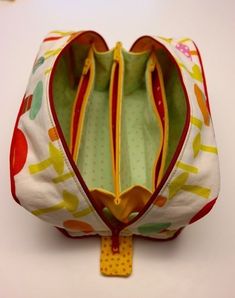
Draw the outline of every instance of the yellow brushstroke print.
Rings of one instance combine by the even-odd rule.
[[[211,153],[215,154],[219,153],[217,151],[217,148],[215,147],[202,144],[201,143],[201,136],[199,132],[195,137],[192,145],[193,147],[194,158],[199,154],[200,150]]]
[[[45,52],[44,56],[46,60],[47,59],[60,53],[61,49],[62,48],[57,48],[59,49],[51,50],[50,50],[46,52]]]
[[[175,178],[173,180],[170,184],[169,187],[169,200],[173,198],[175,195],[182,187],[186,182],[189,177],[189,173],[185,172],[182,173]]]
[[[203,123],[201,120],[193,116],[191,116],[190,121],[190,122],[201,130]]]
[[[206,199],[209,197],[211,190],[208,188],[203,187],[196,185],[184,185],[183,187],[182,185],[182,190],[190,192],[200,196]]]
[[[169,43],[171,43],[173,40],[173,38],[167,38],[160,36],[159,37],[159,38]]]
[[[188,37],[184,38],[183,38],[179,40],[179,43],[183,43],[191,40],[189,39],[191,38],[186,38]]]
[[[89,208],[86,208],[80,211],[73,213],[73,216],[77,218],[85,216],[92,212],[92,208],[91,207],[87,207]]]
[[[49,74],[52,70],[52,67],[48,68],[47,68],[44,73],[45,75]]]
[[[74,177],[75,174],[73,172],[69,172],[67,173],[62,175],[54,178],[51,180],[55,183],[59,183],[69,179],[73,177]]]
[[[63,173],[64,169],[64,159],[62,154],[59,149],[57,149],[50,141],[49,146],[49,157],[46,159],[36,164],[33,164],[29,166],[29,170],[30,174],[35,174],[39,172],[44,170],[50,166],[53,166],[55,170],[59,175]]]
[[[59,34],[57,35],[65,36],[70,35],[74,33],[74,31],[66,31],[68,32],[64,31],[54,30],[55,31],[51,31],[50,33]]]
[[[78,200],[77,196],[67,191],[64,191],[63,194],[63,198],[60,202],[53,206],[45,208],[39,209],[32,211],[32,214],[39,216],[40,215],[62,209],[68,210],[66,211],[71,212],[75,212],[78,206],[79,201]]]
[[[176,165],[177,167],[190,173],[197,174],[199,172],[198,168],[188,164],[178,161]]]
[[[187,71],[192,78],[201,82],[203,81],[202,73],[201,72],[200,67],[196,64],[194,64],[193,68],[192,66],[192,71],[191,71],[182,63],[180,63],[182,62],[178,60],[177,62],[179,65],[181,67]]]
[[[187,181],[189,177],[189,173],[185,172],[184,172],[179,175],[170,183],[169,188],[169,200],[173,198],[177,193],[177,192],[181,190],[193,193],[206,199],[209,197],[211,190],[208,188],[197,185],[190,185],[186,184]]]

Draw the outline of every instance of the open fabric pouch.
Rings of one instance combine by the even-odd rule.
[[[162,240],[174,239],[185,226],[199,219],[208,213],[216,201],[219,190],[219,175],[218,158],[205,81],[200,55],[194,43],[189,38],[179,39],[145,36],[138,39],[127,52],[119,41],[110,51],[103,38],[97,33],[92,31],[74,32],[53,31],[43,40],[33,68],[17,119],[13,136],[10,155],[11,185],[13,196],[17,202],[36,216],[56,227],[67,236],[76,237],[95,235],[101,236],[101,247],[100,270],[104,275],[129,276],[132,270],[132,236],[136,235]]]

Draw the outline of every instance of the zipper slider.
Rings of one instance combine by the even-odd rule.
[[[82,75],[86,75],[88,72],[90,68],[91,64],[91,59],[90,58],[86,58],[85,61],[84,66],[82,71]]]
[[[150,67],[149,65],[150,72],[153,72],[155,70],[156,66],[157,63],[155,54],[153,53],[151,53],[150,60]]]
[[[93,44],[89,50],[87,58],[85,60],[84,67],[83,65],[82,75],[86,75],[88,72],[91,66],[93,57]]]
[[[119,243],[120,245],[119,240],[119,231],[115,229],[113,232],[112,237],[111,235],[112,239],[112,251],[115,255],[115,253],[119,253]]]
[[[114,50],[113,59],[115,62],[120,62],[121,58],[121,52],[122,44],[121,42],[117,42]]]
[[[119,205],[121,202],[121,200],[119,196],[115,197],[114,201],[115,205]]]

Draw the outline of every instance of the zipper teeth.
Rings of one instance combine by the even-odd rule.
[[[76,143],[78,136],[78,129],[80,118],[80,117],[82,106],[84,103],[84,96],[86,92],[88,86],[90,74],[90,72],[89,70],[87,74],[82,76],[82,81],[80,87],[80,89],[77,96],[76,103],[74,109],[74,116],[72,117],[73,121],[72,126],[71,147],[71,153],[74,159],[75,157],[76,159],[75,154]]]
[[[150,88],[149,92],[151,93],[150,96],[152,105],[154,106],[154,110],[156,118],[161,128],[161,132],[160,137],[161,144],[159,149],[157,149],[156,156],[155,158],[153,168],[152,191],[153,193],[156,188],[156,184],[159,176],[159,170],[161,166],[162,158],[163,145],[165,140],[164,137],[164,125],[162,117],[163,117],[161,107],[162,105],[162,99],[161,88],[160,90],[160,94],[158,94],[158,88],[160,88],[160,85],[158,79],[158,73],[156,67],[155,57],[152,56],[155,54],[151,53],[152,57],[150,59],[152,60],[152,64],[150,70]],[[160,100],[160,105],[159,103]]]
[[[120,102],[119,85],[120,83],[119,78],[120,80],[119,75],[120,67],[119,62],[116,62],[115,71],[115,78],[114,76],[115,81],[114,85],[115,89],[114,90],[115,110],[115,135],[114,139],[115,145],[115,198],[114,202],[116,205],[120,204],[120,182],[119,175],[120,167],[119,163],[120,157],[119,158],[120,138],[120,120],[119,116],[120,112]]]
[[[119,237],[119,231],[113,231],[112,238],[112,249],[113,253],[119,253],[119,244],[120,246]]]
[[[112,111],[113,134],[114,152],[114,159],[115,167],[114,165],[115,185],[115,195],[114,204],[119,206],[120,202],[120,155],[119,157],[120,149],[120,131],[121,127],[120,126],[121,110],[122,82],[122,77],[121,79],[122,71],[122,51],[121,53],[122,44],[118,41],[114,50],[113,61],[114,59],[114,71],[112,91],[113,91],[112,100],[114,111]]]
[[[167,109],[164,102],[163,96],[164,88],[162,90],[162,88],[157,67],[155,66],[153,71],[151,75],[151,80],[152,78],[151,84],[153,95],[155,105],[158,112],[162,128],[162,139],[163,137],[162,143],[161,152],[160,150],[159,158],[155,166],[155,181],[154,185],[156,189],[159,180],[161,180],[162,169],[164,166],[165,162],[164,153],[165,145],[167,141],[167,135],[165,134],[169,133],[166,131],[167,127],[166,128],[167,114]]]
[[[92,73],[94,78],[94,70],[92,66],[93,54],[93,46],[91,46],[88,52],[88,55],[84,62],[82,72],[78,86],[78,88],[76,96],[75,103],[73,106],[71,126],[70,134],[71,142],[71,152],[74,160],[77,160],[78,155],[78,151],[80,143],[81,133],[81,128],[83,125],[84,117],[84,113],[82,113],[82,111],[86,106],[89,95],[87,91],[89,88],[91,75]],[[74,56],[70,54],[70,59]]]
[[[111,119],[112,124],[112,128],[113,144],[112,143],[113,148],[114,166],[116,172],[116,135],[117,132],[116,127],[117,109],[117,97],[118,97],[117,93],[117,89],[118,71],[118,65],[115,63],[114,67],[113,82],[111,97],[112,105],[112,121]]]

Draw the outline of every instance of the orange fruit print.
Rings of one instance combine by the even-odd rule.
[[[93,227],[89,224],[85,222],[77,220],[68,220],[63,223],[63,224],[65,228],[75,231],[80,231],[86,233],[94,232],[94,231]]]

